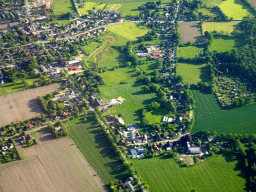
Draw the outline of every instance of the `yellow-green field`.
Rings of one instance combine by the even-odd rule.
[[[105,9],[105,10],[112,11],[119,9],[122,5],[120,4],[108,4]]]
[[[241,1],[239,0],[225,0],[227,1],[223,1],[219,6],[220,8],[227,17],[228,15],[228,18],[232,18],[231,17],[235,20],[242,20],[242,18],[246,16],[250,16],[252,15],[243,5]]]
[[[194,58],[199,55],[202,50],[203,52],[203,47],[195,46],[194,46],[190,45],[192,46],[179,47],[178,50],[177,55],[178,53],[178,57],[187,58]]]
[[[86,2],[85,1],[84,6],[83,8],[79,8],[79,10],[82,16],[83,15],[88,14],[89,9],[90,10],[93,10],[94,7],[96,11],[97,10],[105,9],[103,8],[107,5],[106,4],[102,4],[93,2]]]
[[[72,13],[76,12],[75,11],[71,2],[71,0],[53,0],[53,2],[52,7],[55,15],[60,15],[68,13],[68,12]]]
[[[220,32],[226,32],[224,33],[229,34],[233,32],[238,23],[239,22],[204,22],[202,28],[203,34],[202,34],[203,36],[205,31],[211,32],[215,31]]]
[[[203,81],[207,81],[209,80],[209,76],[208,72],[209,68],[208,68],[207,64],[202,64],[184,63],[178,63],[177,66],[177,75],[181,75],[183,78],[183,82],[186,83],[192,84],[196,84],[199,82]]]
[[[137,27],[135,23],[124,23],[126,24],[116,25],[112,25],[105,28],[112,32],[117,34],[127,39],[132,40],[132,41],[138,39],[136,38],[144,35],[150,30],[144,29],[140,29],[142,28]]]

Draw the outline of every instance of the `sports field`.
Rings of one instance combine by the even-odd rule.
[[[229,51],[235,48],[238,48],[243,46],[243,42],[241,38],[236,37],[232,36],[219,36],[215,37],[212,43],[211,48],[211,49],[216,51],[218,52],[222,52]]]
[[[228,18],[232,18],[231,17],[235,20],[242,20],[244,16],[245,17],[248,16],[252,16],[252,15],[248,10],[243,4],[240,0],[225,0],[227,1],[223,1],[219,6],[220,8],[227,17],[228,15]]]
[[[246,180],[239,176],[240,171],[235,171],[235,161],[231,162],[227,162],[224,157],[220,156],[215,156],[206,160],[202,163],[191,167],[186,167],[182,168],[172,159],[166,159],[162,157],[149,159],[134,160],[132,161],[135,165],[142,177],[148,184],[150,192],[189,192],[194,189],[201,192],[211,192],[216,191],[220,192],[233,191],[244,191]]]
[[[95,121],[91,115],[87,115],[87,116],[76,119],[69,122],[68,131],[73,140],[74,140],[84,155],[98,174],[105,184],[107,184],[111,181],[118,182],[116,181],[126,179],[127,176],[124,168],[119,160],[117,160],[113,150]],[[83,120],[86,118],[86,121]]]
[[[67,137],[58,139],[53,139],[53,137],[49,137],[48,132],[44,132],[37,133],[36,140],[41,141],[40,145],[36,145],[28,148],[20,148],[19,153],[23,156],[24,160],[6,164],[0,166],[0,183],[2,191],[8,191],[31,192],[37,191],[44,192],[49,191],[54,192],[61,191],[65,192],[78,191],[86,191],[95,192],[105,191],[104,184],[99,177],[93,168],[89,163],[71,138]]]
[[[52,7],[55,15],[60,15],[65,14],[69,12],[71,13],[75,13],[75,11],[71,2],[71,0],[53,0],[53,2]]]
[[[30,119],[39,115],[43,112],[38,99],[38,96],[43,96],[47,94],[57,90],[60,86],[59,84],[53,84],[41,87],[17,92],[0,96],[0,126],[4,126],[10,124],[12,123],[10,122],[18,122],[22,120],[25,120]]]
[[[79,10],[82,16],[83,15],[88,14],[88,11],[91,10],[95,10],[93,9],[98,10],[103,10],[106,5],[106,4],[97,3],[93,2],[88,2],[88,1],[84,3],[84,7],[83,8],[79,8]]]
[[[183,82],[186,83],[193,84],[197,84],[197,83],[202,81],[205,82],[209,81],[209,66],[208,68],[207,64],[203,64],[185,63],[178,63],[176,69],[177,75],[181,75],[183,78]]]
[[[203,47],[195,46],[187,46],[183,47],[178,47],[177,57],[178,55],[178,57],[187,58],[196,58],[194,57],[199,56],[201,51],[203,51],[204,48]]]
[[[150,30],[144,29],[142,29],[138,27],[137,26],[135,23],[124,23],[126,24],[116,25],[112,25],[105,28],[112,32],[117,34],[129,40],[133,41],[137,39],[137,37],[139,37],[144,35]]]
[[[220,32],[224,32],[228,35],[233,32],[239,22],[204,22],[202,28],[203,34],[203,36],[205,31],[211,32],[215,31]]]

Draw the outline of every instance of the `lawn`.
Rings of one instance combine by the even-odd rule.
[[[120,4],[108,4],[105,9],[105,10],[112,11],[119,9],[122,5]]]
[[[233,191],[244,191],[246,180],[239,176],[240,172],[234,170],[235,168],[236,161],[231,162],[227,162],[224,157],[219,155],[210,158],[199,164],[194,166],[181,168],[173,159],[166,159],[162,157],[155,158],[149,159],[133,160],[132,162],[134,163],[143,179],[147,182],[149,186],[149,190],[152,192],[168,192],[172,191],[179,192],[188,192],[194,189],[201,192],[209,192],[216,191],[220,192]]]
[[[178,63],[176,69],[177,75],[181,75],[183,78],[183,82],[186,83],[193,84],[197,84],[197,83],[202,81],[205,82],[209,81],[209,75],[208,70],[209,72],[209,66],[208,68],[207,64],[203,64],[185,63]]]
[[[232,36],[217,36],[213,41],[212,45],[211,46],[212,50],[214,50],[218,52],[222,52],[229,51],[235,48],[239,48],[239,47],[243,46],[243,42],[241,38],[239,38]]]
[[[22,80],[17,80],[17,82],[15,86],[12,82],[11,82],[3,84],[0,89],[0,96],[3,95],[19,91],[24,90],[24,87],[25,89],[23,82],[22,84]],[[28,83],[29,88],[31,88],[33,84],[33,82],[38,82],[39,79],[26,79],[26,80]]]
[[[215,131],[218,133],[228,133],[247,134],[256,133],[255,126],[256,128],[256,103],[229,110],[223,110],[220,108],[216,98],[213,94],[205,94],[200,92],[196,90],[193,90],[193,94],[196,101],[196,107],[194,111],[195,117],[195,123],[193,129],[193,133],[202,130],[209,130],[210,132]]]
[[[110,146],[98,125],[93,119],[92,115],[88,115],[85,117],[81,117],[77,119],[73,120],[68,123],[68,131],[73,140],[74,140],[84,155],[96,171],[105,184],[107,184],[111,181],[116,182],[119,180],[124,180],[127,176],[123,166],[121,162],[117,160],[112,148]],[[86,121],[83,120],[86,118]]]
[[[197,9],[198,14],[200,12],[202,12],[203,15],[206,15],[214,17],[217,15],[213,13],[215,12],[211,11],[213,10],[209,8],[201,8]]]
[[[202,28],[203,34],[202,34],[203,36],[205,31],[211,32],[215,31],[220,32],[224,32],[229,35],[231,33],[234,31],[238,23],[236,22],[204,22]]]
[[[134,41],[139,37],[144,35],[150,30],[144,29],[143,30],[140,26],[139,28],[135,23],[124,23],[126,24],[112,25],[105,28],[112,32],[117,34],[129,40]]]
[[[140,118],[141,110],[148,104],[155,101],[156,97],[155,93],[145,93],[142,89],[143,84],[139,83],[135,83],[136,79],[135,73],[133,68],[119,68],[113,71],[109,71],[99,74],[102,76],[106,86],[100,87],[101,94],[102,98],[109,99],[117,98],[120,96],[125,99],[124,103],[118,106],[111,108],[108,113],[115,115],[119,114],[119,113],[123,115],[124,120],[126,124],[135,123],[140,123]]]
[[[231,17],[235,20],[242,20],[244,16],[245,17],[248,16],[252,16],[252,15],[243,4],[240,0],[225,0],[227,1],[223,1],[219,6],[221,10],[222,10],[224,14],[228,16],[228,18],[232,18]]]
[[[89,9],[90,10],[93,10],[94,7],[96,11],[97,10],[103,10],[106,5],[106,4],[92,2],[88,2],[88,1],[84,3],[84,7],[83,8],[79,8],[79,10],[82,16],[83,15],[88,14]]]
[[[199,55],[200,55],[200,52],[203,51],[204,48],[203,47],[195,46],[186,46],[184,47],[178,47],[177,54],[178,57],[187,58],[194,58]]]
[[[148,119],[151,124],[160,123],[162,120],[163,116],[165,116],[169,114],[169,111],[165,109],[156,109],[158,110],[146,112],[146,115],[145,115],[147,119]]]
[[[53,11],[55,15],[60,15],[65,14],[69,12],[71,13],[75,13],[75,11],[71,2],[71,0],[53,0]]]
[[[53,23],[57,23],[59,26],[66,25],[70,23],[70,20],[55,20],[57,21],[53,21],[45,23],[47,25],[49,25]]]

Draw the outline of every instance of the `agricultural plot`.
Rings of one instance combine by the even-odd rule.
[[[101,130],[95,121],[94,121],[92,116],[88,115],[87,116],[79,118],[69,122],[68,131],[73,139],[76,143],[84,155],[98,174],[105,184],[107,184],[111,181],[118,182],[116,181],[126,179],[127,175],[126,174],[125,169],[122,165],[121,161],[117,159],[112,149],[106,139]]]
[[[134,2],[130,3],[122,3],[122,6],[116,11],[121,12],[122,10],[123,14],[124,17],[129,15],[134,16],[139,15],[140,13],[138,9],[138,5],[139,6],[144,2]]]
[[[85,2],[83,8],[79,8],[79,10],[82,16],[83,15],[88,14],[88,11],[91,10],[103,10],[106,5],[106,4],[91,2]]]
[[[53,84],[49,85],[33,89],[30,89],[13,93],[1,96],[0,97],[0,126],[11,124],[11,122],[20,122],[18,121],[23,120],[30,119],[36,117],[42,113],[43,112],[38,99],[38,96],[43,96],[47,94],[57,90],[60,86],[59,84]]]
[[[196,84],[199,82],[205,82],[209,81],[209,66],[208,68],[207,64],[203,64],[185,63],[178,63],[177,66],[177,70],[176,68],[177,75],[181,75],[183,78],[183,82],[186,83],[192,84]]]
[[[121,7],[123,5],[119,4],[108,4],[104,10],[109,11],[114,11],[115,9],[115,11]]]
[[[249,4],[250,2],[252,6],[256,9],[256,1],[254,0],[248,0]]]
[[[227,17],[228,15],[228,18],[233,18],[235,20],[241,20],[244,18],[242,17],[250,16],[254,15],[249,12],[249,11],[240,0],[225,0],[227,1],[223,1],[219,6],[220,8]]]
[[[199,22],[179,22],[179,32],[181,35],[181,42],[182,44],[190,42],[195,43],[202,43],[206,41],[206,38],[201,35],[201,28]]]
[[[207,6],[208,7],[212,7],[217,6],[223,2],[223,0],[201,0],[202,4]],[[189,0],[187,1],[191,2],[194,0]]]
[[[52,7],[54,14],[58,16],[59,15],[65,14],[69,12],[71,13],[75,13],[75,11],[71,2],[71,0],[53,0]]]
[[[216,31],[220,33],[221,32],[224,34],[222,35],[226,34],[229,35],[236,29],[239,22],[204,22],[202,28],[203,36],[205,31],[211,32]]]
[[[246,180],[239,176],[240,172],[235,170],[235,161],[231,162],[227,162],[224,157],[218,155],[210,158],[206,160],[202,163],[194,166],[181,168],[173,159],[167,159],[162,157],[149,159],[133,160],[133,162],[137,168],[143,179],[149,184],[149,188],[151,192],[168,192],[172,191],[179,192],[190,191],[194,189],[201,192],[217,191],[221,192],[232,191],[244,191]]]
[[[178,51],[177,55],[178,57],[187,58],[191,58],[191,59],[196,57],[197,56],[201,55],[200,53],[202,52],[204,48],[203,47],[195,46],[187,46],[183,47],[178,47]]]
[[[65,192],[76,191],[105,191],[104,184],[76,145],[73,140],[67,137],[59,139],[54,139],[46,137],[45,132],[39,133],[39,136],[37,139],[41,141],[40,145],[37,145],[26,149],[22,148],[19,153],[26,159],[18,162],[15,162],[0,166],[0,180],[2,191],[17,191],[21,192],[44,191],[61,191]]]
[[[219,52],[223,52],[232,50],[232,49],[241,47],[243,46],[243,42],[241,38],[238,38],[234,36],[216,36],[213,41],[211,46],[212,50]]]
[[[204,15],[206,15],[214,17],[217,15],[211,10],[213,9],[207,8],[200,8],[196,10],[198,11],[196,12],[200,13],[200,12]]]
[[[116,25],[112,25],[105,28],[112,32],[117,34],[129,40],[133,41],[137,39],[137,37],[139,37],[144,35],[150,30],[144,29],[142,29],[139,27],[134,23],[124,23],[126,24]]]

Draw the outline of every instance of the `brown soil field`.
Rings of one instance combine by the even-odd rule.
[[[3,165],[0,166],[0,190],[7,191],[32,192],[36,191],[39,192],[49,191],[54,192],[89,192],[106,191],[105,185],[91,166],[72,139],[68,137],[58,139],[54,139],[54,137],[46,128],[37,133],[36,138],[39,144],[25,149],[18,145],[17,148],[24,160],[14,162]]]
[[[8,94],[6,95],[0,96],[0,126],[4,126],[10,124],[12,123],[10,122],[18,122],[21,120],[25,120],[30,119],[36,117],[40,114],[42,113],[42,109],[40,106],[39,99],[38,101],[38,96],[43,96],[47,94],[57,90],[60,86],[60,85],[56,83],[54,84],[53,84],[41,87],[17,92]]]
[[[187,43],[190,41],[193,43],[202,43],[206,41],[206,38],[201,35],[201,30],[200,23],[198,22],[179,22],[179,32],[181,35],[181,42],[182,44]]]
[[[249,4],[250,2],[255,9],[256,7],[256,1],[254,0],[248,0]]]

